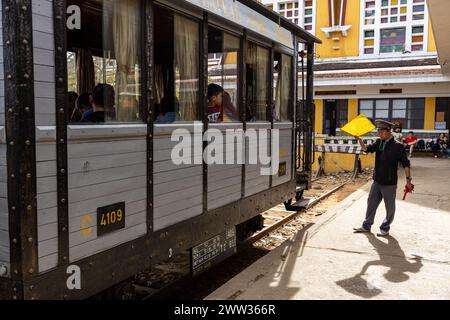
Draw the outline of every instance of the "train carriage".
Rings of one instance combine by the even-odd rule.
[[[235,251],[236,239],[252,229],[256,217],[265,210],[295,197],[300,183],[303,188],[309,185],[312,138],[312,88],[314,43],[321,41],[253,0],[178,1],[172,0],[66,0],[3,0],[1,5],[0,78],[0,299],[76,299],[88,297],[182,251],[191,250],[193,273]],[[274,174],[261,174],[264,164],[244,162],[210,163],[202,156],[208,147],[210,128],[216,138],[219,133],[257,131],[257,136],[243,135],[243,144],[239,145],[239,138],[221,141],[222,150],[213,155],[227,158],[227,152],[240,149],[246,159],[263,147],[273,156],[273,132],[277,131],[279,138],[279,159]],[[220,111],[211,111],[211,83],[222,88]],[[178,155],[178,162],[172,158],[180,141],[173,137],[186,134],[190,153]],[[93,106],[89,116],[81,113],[82,93]],[[299,49],[302,45],[306,53],[305,70],[299,68]]]

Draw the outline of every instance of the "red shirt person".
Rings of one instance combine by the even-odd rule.
[[[414,135],[413,131],[411,131],[408,133],[408,137],[404,139],[404,142],[405,146],[409,146],[409,155],[411,158],[413,150],[415,145],[416,145],[418,141],[416,137]]]

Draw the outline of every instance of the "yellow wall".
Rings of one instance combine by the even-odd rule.
[[[357,117],[358,113],[358,99],[349,99],[348,102],[348,121],[350,121]]]
[[[435,129],[435,125],[436,105],[436,98],[434,97],[427,97],[425,101],[425,110],[424,125],[424,129],[427,130],[433,130]]]
[[[317,53],[320,59],[321,58],[351,57],[360,55],[359,54],[360,4],[360,0],[348,0],[345,21],[345,25],[352,25],[348,33],[347,37],[343,37],[341,32],[332,33],[330,38],[327,38],[325,34],[321,29],[322,28],[330,26],[329,19],[328,1],[324,0],[319,0],[315,2],[317,6],[316,13],[316,35],[324,42],[317,45]],[[340,41],[333,41],[332,37],[339,37]],[[339,50],[334,50],[335,45],[339,47]]]
[[[429,19],[428,28],[428,52],[437,52],[437,49],[434,37],[434,33],[433,32],[431,21]]]
[[[333,173],[347,171],[353,171],[354,165],[355,155],[353,154],[325,153],[325,168],[324,166],[325,173]],[[368,168],[373,168],[374,166],[375,158],[374,154],[369,154],[367,155],[360,155],[361,163],[363,169]],[[319,164],[318,157],[323,154],[320,152],[315,152],[315,161],[312,167],[313,171],[317,172],[319,168]]]
[[[322,129],[323,117],[323,100],[315,100],[315,120],[314,131],[317,133],[322,133],[323,127]]]

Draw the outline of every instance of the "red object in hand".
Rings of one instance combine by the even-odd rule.
[[[412,186],[410,190],[408,187],[408,185],[405,185],[404,193],[403,198],[404,201],[406,199],[406,195],[414,190],[414,186],[411,182],[411,186]]]

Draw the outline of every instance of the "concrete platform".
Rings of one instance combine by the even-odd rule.
[[[207,297],[206,299],[343,299],[450,299],[450,159],[412,158],[412,174],[417,193],[409,194],[406,201],[402,201],[404,178],[403,169],[399,174],[401,184],[398,189],[396,217],[391,227],[391,236],[382,239],[375,235],[385,215],[384,203],[380,205],[371,234],[353,234],[352,229],[361,225],[365,212],[369,184],[351,195],[334,208],[322,216],[320,221],[299,233],[290,240],[262,258]]]

